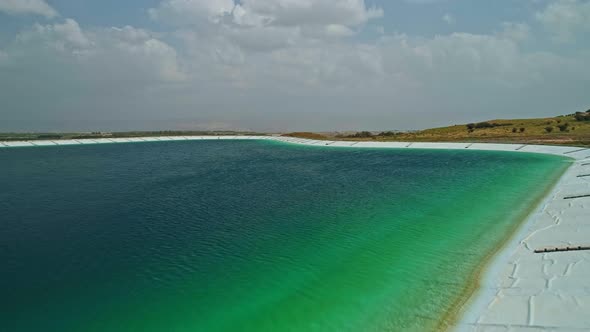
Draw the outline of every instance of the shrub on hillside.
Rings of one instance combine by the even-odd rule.
[[[373,134],[371,132],[367,131],[362,131],[354,134],[348,136],[348,137],[353,138],[369,138],[373,137]]]
[[[545,126],[545,130],[547,133],[551,133],[552,132],[554,128],[551,126],[547,126],[546,128]]]
[[[525,128],[523,127],[521,127],[520,130],[521,133],[525,132]]]
[[[479,129],[484,128],[492,128],[495,126],[491,123],[487,122],[481,122],[476,124],[475,123],[475,128]]]
[[[568,131],[569,124],[567,123],[563,124],[556,126],[559,128],[560,132],[564,132]]]
[[[56,134],[42,134],[37,136],[37,139],[51,140],[56,139],[61,139],[62,137],[62,135]]]
[[[470,123],[466,125],[468,131],[471,132],[476,129],[491,128],[508,126],[512,126],[514,124],[510,123],[496,123],[484,122],[480,122],[478,123]]]

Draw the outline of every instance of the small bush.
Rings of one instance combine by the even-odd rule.
[[[61,139],[62,137],[62,135],[56,134],[42,134],[37,136],[37,139],[43,139],[48,140],[57,139]]]
[[[500,127],[511,126],[514,124],[510,123],[496,123],[484,122],[480,122],[478,123],[470,123],[466,125],[467,129],[470,130],[486,128],[491,128]]]
[[[551,133],[552,132],[554,128],[551,126],[547,126],[546,128],[545,126],[545,130],[547,133]]]
[[[521,127],[520,130],[521,133],[524,133],[525,132],[525,128],[523,127]]]
[[[568,131],[569,124],[567,123],[563,124],[556,126],[559,128],[560,132],[564,132]]]
[[[517,133],[518,131],[518,129],[517,128],[513,128],[512,131],[512,133]]]
[[[373,137],[373,134],[371,132],[365,131],[360,131],[362,132],[358,132],[352,135],[347,136],[349,137],[354,138],[369,138]]]

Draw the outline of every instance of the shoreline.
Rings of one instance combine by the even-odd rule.
[[[448,331],[453,330],[463,331],[468,329],[466,322],[474,318],[478,318],[477,313],[483,311],[486,300],[490,295],[486,286],[493,283],[494,277],[500,275],[498,268],[505,260],[505,255],[518,241],[526,230],[526,226],[534,217],[538,209],[550,198],[550,194],[557,188],[564,175],[572,165],[571,164],[557,172],[551,182],[548,183],[544,191],[535,199],[534,203],[525,210],[517,217],[515,217],[515,222],[509,233],[493,251],[489,252],[477,268],[473,276],[473,280],[466,288],[465,295],[457,300],[457,304],[451,308],[446,320],[440,324],[443,329]]]
[[[474,281],[465,286],[465,293],[447,313],[438,326],[450,330],[469,331],[504,330],[533,328],[542,329],[546,328],[557,329],[561,328],[582,329],[590,327],[590,319],[580,314],[590,309],[590,282],[585,282],[590,271],[590,252],[532,254],[539,246],[586,245],[590,243],[571,243],[572,232],[580,233],[579,229],[590,231],[590,222],[584,223],[584,214],[588,212],[582,201],[590,202],[590,198],[575,198],[563,203],[567,195],[590,194],[590,177],[579,177],[580,173],[590,174],[590,148],[517,144],[473,143],[456,143],[321,141],[288,137],[266,136],[177,136],[172,137],[159,137],[44,141],[0,142],[0,148],[32,147],[168,141],[209,140],[267,140],[300,145],[329,147],[362,148],[480,150],[547,154],[570,158],[571,163],[560,172],[519,219],[508,237],[492,252],[482,262],[473,275]],[[562,267],[561,272],[551,273],[554,264]],[[579,269],[581,277],[570,279]],[[584,238],[584,233],[575,237],[581,242]],[[545,299],[536,305],[536,299],[541,297]],[[555,314],[555,307],[561,307],[559,314]],[[565,224],[570,218],[574,224]],[[570,211],[571,219],[566,210]]]
[[[453,329],[457,331],[467,331],[543,329],[557,330],[580,331],[590,329],[590,320],[585,313],[590,309],[590,293],[588,289],[590,281],[587,277],[590,266],[590,253],[581,251],[562,253],[534,253],[535,249],[563,246],[578,246],[587,238],[590,222],[585,220],[588,213],[588,207],[584,205],[583,197],[565,201],[567,196],[580,190],[590,191],[589,182],[577,177],[580,172],[590,173],[590,167],[579,160],[572,163],[519,227],[504,247],[499,250],[480,278],[480,285],[470,300],[465,303],[462,309],[461,318]]]
[[[225,136],[172,136],[150,137],[80,139],[64,140],[40,140],[18,141],[0,141],[0,148],[35,147],[62,146],[104,144],[138,143],[145,142],[187,141],[202,140],[268,140],[301,145],[314,146],[339,147],[404,149],[480,150],[546,154],[562,156],[577,160],[590,158],[590,148],[586,148],[571,146],[538,145],[530,144],[486,143],[416,142],[344,141],[314,140],[284,136],[259,136],[237,135],[229,135]]]

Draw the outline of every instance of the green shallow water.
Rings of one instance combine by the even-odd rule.
[[[484,261],[503,243],[536,202],[569,165],[563,158],[531,154],[460,151],[346,149],[294,146],[264,141],[201,141],[10,149],[0,149],[0,263],[0,331],[424,331],[437,329],[444,316],[468,290]]]

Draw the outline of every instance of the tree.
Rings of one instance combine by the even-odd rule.
[[[552,132],[554,128],[551,126],[547,126],[546,128],[545,126],[545,130],[547,133],[551,133]]]

